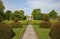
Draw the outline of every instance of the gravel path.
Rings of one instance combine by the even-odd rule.
[[[38,39],[38,38],[34,30],[32,25],[28,25],[24,34],[23,35],[22,39]]]

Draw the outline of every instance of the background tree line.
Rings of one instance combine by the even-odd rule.
[[[6,20],[11,20],[9,19],[14,20],[16,17],[20,20],[26,20],[26,16],[23,14],[26,13],[22,10],[18,11],[19,10],[15,10],[12,14],[12,11],[8,10],[5,12],[6,18]]]
[[[45,13],[44,15],[41,11],[41,9],[34,9],[32,12],[33,19],[36,20],[43,20]],[[47,15],[48,15],[50,19],[55,19],[59,16],[57,15],[58,13],[54,10],[50,11]]]
[[[26,18],[27,17],[23,14],[26,13],[22,10],[16,10],[13,12],[10,10],[6,10],[8,11],[4,12],[5,8],[1,1],[0,2],[0,20],[4,20],[2,19],[9,20],[14,20],[16,17],[20,20],[25,20]],[[42,20],[45,14],[44,15],[41,11],[41,9],[34,9],[32,12],[33,19],[36,20]],[[54,10],[53,10],[49,12],[48,15],[50,19],[55,19],[59,16],[57,16],[58,13]]]
[[[16,10],[13,12],[10,10],[6,10],[8,11],[4,12],[5,8],[3,2],[0,0],[0,20],[14,20],[16,17],[20,20],[26,20],[26,16],[23,14],[26,13],[22,10],[18,11],[20,10]]]

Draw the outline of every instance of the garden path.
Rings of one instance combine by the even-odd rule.
[[[25,32],[24,33],[22,39],[38,39],[38,37],[36,33],[35,34],[35,30],[34,30],[32,25],[28,25]]]

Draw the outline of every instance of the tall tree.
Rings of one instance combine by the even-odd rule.
[[[4,10],[5,8],[2,1],[0,0],[0,21],[2,21],[5,17]]]
[[[15,10],[14,12],[14,16],[18,18],[20,19],[18,20],[22,20],[25,19],[24,12],[23,10],[17,11],[19,10]]]
[[[24,11],[22,10],[18,11],[20,12],[20,15],[24,16]]]
[[[20,18],[20,15],[18,10],[15,10],[13,14],[14,19],[17,18],[21,19]]]
[[[24,11],[22,10],[19,11],[21,18],[22,19],[24,19],[25,18],[24,13]]]
[[[38,20],[42,19],[42,15],[44,14],[42,14],[40,9],[34,9],[32,13],[33,19]]]
[[[12,11],[8,10],[5,12],[6,18],[8,20],[12,19],[11,18]]]
[[[57,17],[57,12],[54,10],[53,10],[49,13],[49,17],[54,19],[55,18]]]

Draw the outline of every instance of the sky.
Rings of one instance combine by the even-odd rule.
[[[25,11],[25,15],[29,15],[30,16],[33,10],[33,9],[37,9],[40,8],[42,13],[49,13],[53,8],[60,16],[60,0],[2,0],[5,7],[5,12],[7,10],[11,10],[12,12],[16,10],[24,10]]]

